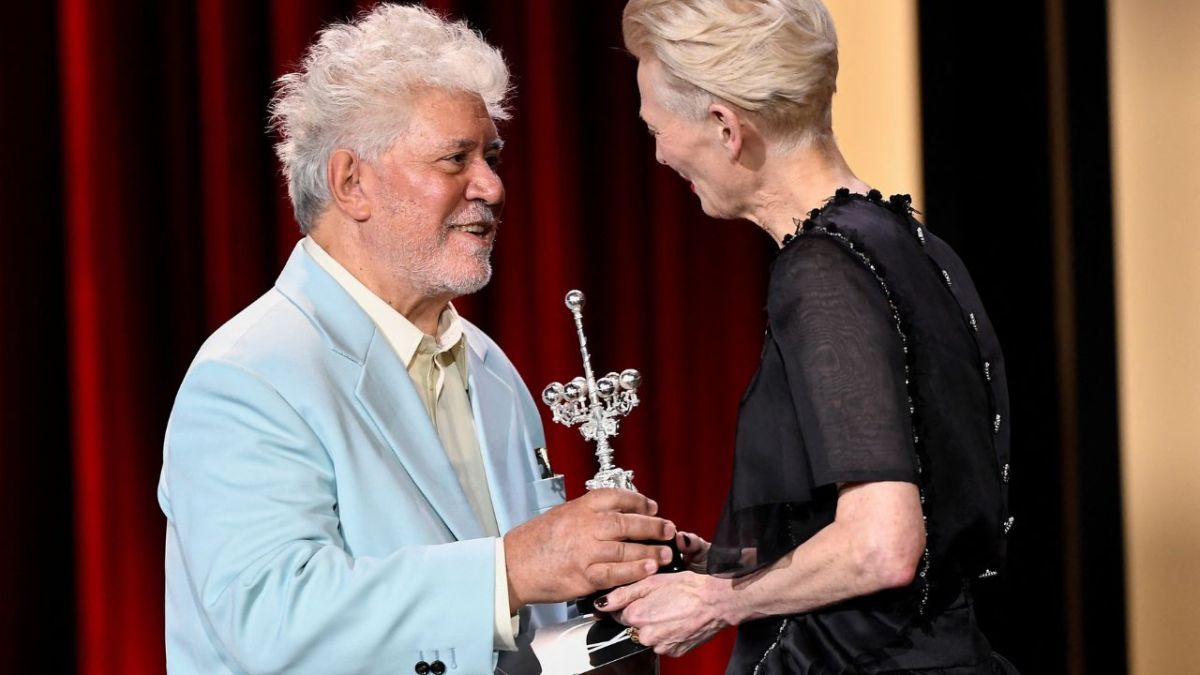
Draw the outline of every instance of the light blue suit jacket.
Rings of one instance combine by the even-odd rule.
[[[485,537],[403,363],[362,309],[297,245],[274,288],[223,326],[204,344],[183,380],[167,429],[158,499],[168,520],[166,551],[167,666],[172,674],[345,673],[411,673],[416,662],[441,660],[451,673],[491,673],[493,665],[495,540]],[[539,416],[529,392],[502,351],[479,329],[464,321],[468,345],[468,383],[478,438],[501,533],[563,500],[561,478],[541,479],[532,450],[545,444]],[[564,605],[545,605],[523,611],[522,629],[567,618]]]

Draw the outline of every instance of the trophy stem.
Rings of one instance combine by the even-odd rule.
[[[606,472],[613,470],[612,458],[613,454],[613,450],[609,443],[606,435],[599,435],[596,440],[597,446],[595,453],[598,459],[600,466],[600,472]]]
[[[636,491],[632,481],[633,472],[615,466],[610,438],[617,435],[619,420],[638,404],[637,389],[641,382],[641,375],[635,369],[609,373],[598,380],[593,370],[582,318],[585,296],[580,290],[568,291],[564,301],[573,316],[584,369],[584,377],[576,377],[565,385],[555,382],[547,386],[543,393],[543,402],[551,408],[555,421],[568,426],[580,425],[580,431],[586,439],[596,442],[595,454],[599,462],[600,470],[593,479],[586,482],[587,489],[612,488]]]
[[[594,374],[590,360],[590,356],[587,346],[587,339],[584,332],[581,307],[572,306],[568,308],[572,313],[576,327],[578,340],[584,368],[584,373],[591,409],[595,410],[602,405],[596,390]]]

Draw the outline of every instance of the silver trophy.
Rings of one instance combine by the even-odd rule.
[[[633,472],[615,466],[612,461],[613,450],[608,439],[618,435],[619,420],[639,404],[637,389],[641,383],[641,375],[637,370],[627,369],[619,373],[611,372],[598,379],[594,376],[582,323],[582,309],[585,303],[584,293],[579,290],[570,290],[565,297],[565,305],[573,315],[583,363],[584,376],[575,378],[565,384],[554,382],[546,386],[542,393],[542,400],[551,409],[554,421],[569,427],[578,426],[585,439],[596,443],[596,454],[600,467],[598,473],[585,483],[587,489],[614,488],[637,491],[632,481]]]

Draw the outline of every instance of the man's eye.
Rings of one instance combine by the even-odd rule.
[[[485,156],[485,160],[492,169],[497,168],[501,163],[501,157],[497,154]]]
[[[444,160],[452,162],[458,164],[463,164],[466,160],[466,153],[458,153],[453,155],[443,158]]]

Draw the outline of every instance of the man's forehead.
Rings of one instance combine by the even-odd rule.
[[[427,86],[412,89],[407,96],[408,106],[415,110],[426,111],[438,117],[450,116],[465,118],[476,118],[479,122],[492,123],[492,118],[484,99],[476,92]]]
[[[430,88],[420,92],[410,100],[409,105],[411,112],[404,136],[408,141],[447,150],[468,150],[482,146],[484,150],[500,149],[504,143],[486,106],[478,94],[458,91],[450,91]]]

